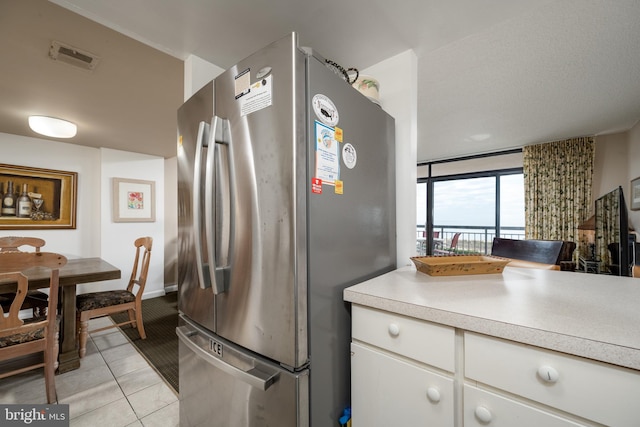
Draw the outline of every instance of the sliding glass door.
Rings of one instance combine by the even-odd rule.
[[[437,253],[476,254],[490,254],[492,241],[495,236],[519,239],[524,238],[524,182],[521,168],[505,170],[422,179],[417,183],[417,211],[416,254],[423,255]]]

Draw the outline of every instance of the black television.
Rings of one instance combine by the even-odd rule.
[[[633,263],[629,256],[634,252],[630,250],[630,245],[633,245],[632,234],[629,233],[628,220],[628,213],[622,188],[619,187],[597,199],[595,203],[595,251],[598,259],[601,263],[600,272],[620,276],[631,276],[630,267]]]

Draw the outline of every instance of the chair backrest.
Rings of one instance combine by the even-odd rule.
[[[452,238],[451,243],[449,250],[452,250],[456,248],[458,243],[459,238],[461,234],[459,231],[457,234],[456,232]]]
[[[25,246],[29,246],[35,249],[35,252],[40,252],[40,248],[45,245],[45,240],[39,238],[31,237],[26,237],[8,236],[6,237],[0,237],[0,252],[13,252],[20,251],[20,247]]]
[[[559,265],[564,261],[571,261],[573,252],[576,245],[574,242],[557,240],[548,240],[530,239],[520,240],[495,237],[492,244],[491,254],[496,256],[546,264],[552,264]]]
[[[138,288],[136,295],[141,297],[146,283],[150,260],[153,240],[152,237],[146,236],[148,237],[141,237],[135,240],[134,244],[136,248],[136,252],[132,271],[127,288],[132,293],[136,284]]]
[[[59,269],[67,263],[67,259],[60,254],[44,252],[11,252],[5,251],[0,253],[0,282],[16,283],[16,292],[8,313],[4,313],[0,306],[0,337],[31,331],[47,326],[51,326],[55,320],[59,280]],[[50,269],[49,308],[47,312],[47,318],[41,321],[26,324],[18,317],[28,289],[28,278],[24,273],[24,271],[35,267]],[[53,327],[48,327],[47,332],[47,337],[52,339],[55,332]]]

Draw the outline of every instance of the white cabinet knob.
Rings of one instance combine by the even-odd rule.
[[[400,331],[400,327],[397,324],[393,323],[389,325],[388,330],[390,335],[395,337],[399,335]]]
[[[539,377],[544,381],[548,383],[555,383],[559,378],[559,374],[556,369],[552,367],[547,365],[542,365],[544,366],[540,366],[537,372]]]
[[[429,387],[427,390],[427,396],[429,400],[433,403],[437,403],[440,401],[441,397],[440,391],[435,387]]]
[[[483,406],[477,406],[475,410],[475,415],[477,419],[483,423],[487,423],[491,422],[492,418],[492,414],[490,410],[487,408]]]

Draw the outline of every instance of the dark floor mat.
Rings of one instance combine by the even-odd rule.
[[[160,297],[147,299],[142,301],[142,313],[145,331],[147,336],[145,340],[140,339],[137,329],[133,328],[129,324],[121,327],[122,332],[126,334],[139,351],[173,388],[177,393],[179,389],[178,378],[178,340],[175,330],[178,324],[177,292],[172,292]],[[110,316],[117,324],[127,320],[127,313],[121,313]]]

